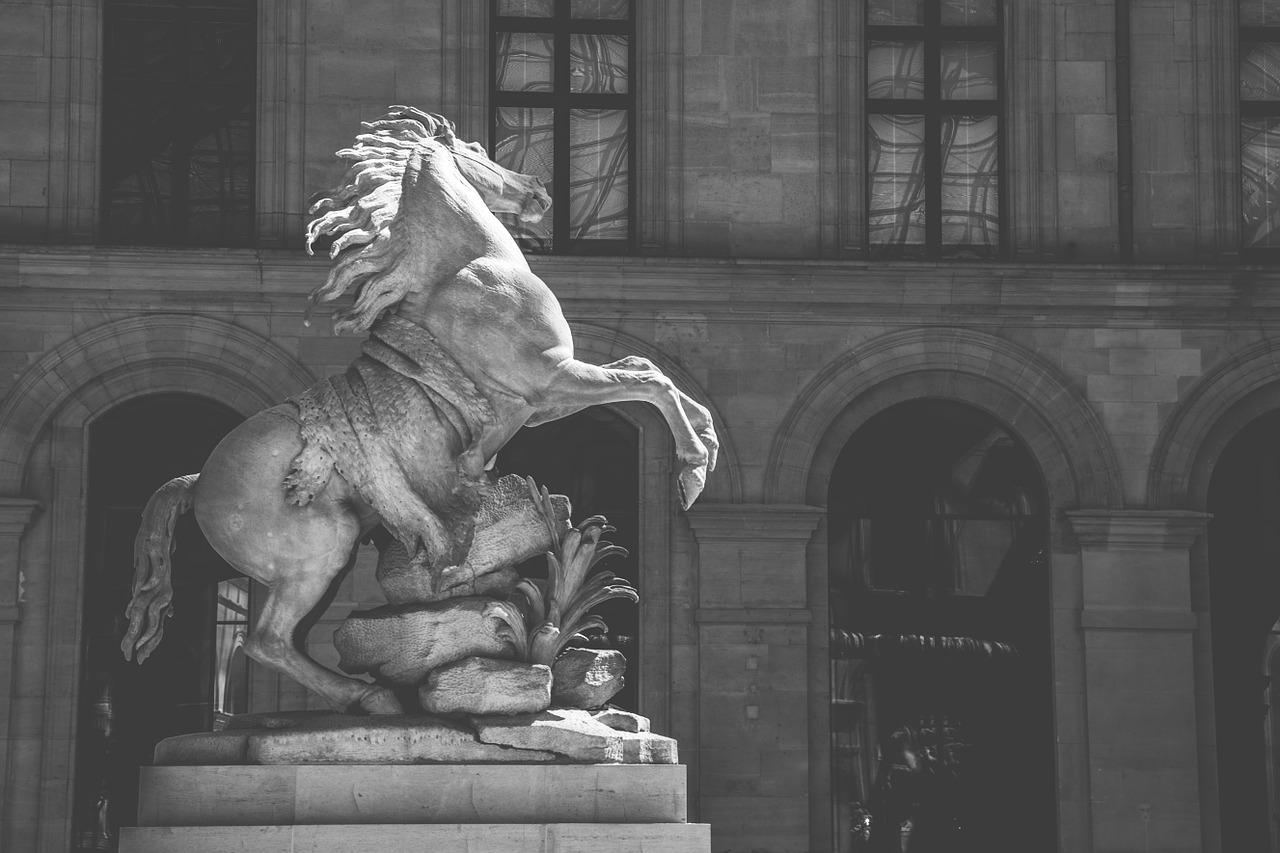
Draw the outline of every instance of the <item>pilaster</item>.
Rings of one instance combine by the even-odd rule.
[[[1190,511],[1092,510],[1067,512],[1081,550],[1084,601],[1079,620],[1084,642],[1093,850],[1157,849],[1171,851],[1199,851],[1201,843],[1201,810],[1196,683],[1195,642],[1199,624],[1191,600],[1190,546],[1205,530],[1209,515]]]
[[[814,506],[775,504],[699,505],[687,515],[698,544],[697,624],[699,669],[699,758],[701,819],[713,825],[716,849],[762,849],[788,851],[804,849],[809,837],[809,687],[810,625],[814,620],[806,592],[806,547],[826,510]]]
[[[37,500],[20,497],[0,497],[0,787],[8,777],[8,760],[11,734],[10,727],[13,699],[13,674],[16,651],[15,646],[16,628],[22,617],[22,590],[20,565],[21,539],[39,504]],[[0,792],[0,810],[7,799]]]

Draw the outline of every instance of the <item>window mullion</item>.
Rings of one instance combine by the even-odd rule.
[[[555,177],[553,192],[553,218],[552,243],[555,251],[564,251],[569,244],[570,212],[569,208],[570,190],[570,150],[570,123],[569,112],[573,101],[570,91],[570,73],[569,0],[557,0],[555,11],[556,24],[554,48],[553,91],[555,97],[553,143],[553,173]]]
[[[926,252],[928,256],[937,257],[941,256],[941,189],[942,183],[941,118],[942,110],[941,87],[941,63],[939,25],[939,12],[937,4],[927,4],[924,40],[925,56],[925,89],[924,93],[925,129],[924,149],[925,153]]]

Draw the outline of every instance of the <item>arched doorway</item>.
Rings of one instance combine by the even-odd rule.
[[[1280,641],[1280,452],[1275,438],[1280,427],[1280,411],[1274,411],[1253,420],[1236,434],[1221,452],[1209,482],[1207,510],[1212,514],[1208,529],[1210,611],[1222,850],[1226,853],[1280,850],[1277,838],[1277,767],[1275,733],[1280,730],[1280,711],[1269,701],[1276,676],[1272,651]]]
[[[574,525],[593,515],[604,515],[616,530],[608,535],[608,540],[627,549],[627,558],[609,558],[601,567],[631,582],[644,600],[645,590],[641,582],[640,526],[639,429],[610,409],[597,406],[540,426],[520,430],[499,453],[495,467],[497,475],[514,474],[532,477],[538,486],[569,497]],[[627,659],[625,687],[611,702],[637,712],[640,663],[639,612],[635,604],[624,600],[604,602],[597,610],[611,630],[601,643],[621,651]],[[546,570],[541,556],[530,562],[529,571]]]
[[[138,766],[149,764],[155,744],[166,736],[211,729],[221,719],[246,708],[246,658],[238,649],[248,624],[248,583],[218,557],[205,540],[192,514],[180,518],[175,533],[173,618],[166,625],[165,640],[142,666],[124,660],[119,647],[126,625],[124,612],[131,595],[134,539],[145,503],[157,488],[172,477],[199,471],[220,439],[243,419],[238,413],[208,399],[186,394],[157,394],[133,399],[107,412],[89,427],[84,599],[81,638],[82,670],[76,748],[73,850],[115,851],[119,825],[132,825],[137,811]]]
[[[952,401],[924,399],[900,403],[871,418],[856,431],[835,462],[828,493],[828,545],[831,615],[832,779],[835,849],[842,852],[906,850],[918,853],[1052,849],[1055,841],[1046,489],[1033,457],[999,422],[975,408]]]

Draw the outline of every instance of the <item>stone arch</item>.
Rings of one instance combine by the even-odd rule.
[[[1244,349],[1219,363],[1196,381],[1165,425],[1153,451],[1148,480],[1148,504],[1152,509],[1169,508],[1203,510],[1207,507],[1209,479],[1216,462],[1230,440],[1253,419],[1269,411],[1280,409],[1280,341],[1262,341]]]
[[[314,377],[290,355],[252,331],[219,320],[187,315],[151,315],[109,322],[79,334],[45,354],[23,374],[0,407],[0,494],[19,494],[27,458],[42,428],[68,406],[75,406],[81,415],[70,417],[70,422],[82,427],[112,405],[145,393],[180,391],[202,393],[246,415],[279,402],[314,382]]]
[[[1057,509],[1121,507],[1124,500],[1117,461],[1104,429],[1085,398],[1050,364],[1033,352],[991,335],[973,330],[922,328],[890,333],[871,341],[829,364],[803,390],[786,417],[770,451],[765,486],[766,501],[824,505],[829,472],[840,450],[866,418],[897,402],[924,397],[954,399],[973,405],[1006,424],[1027,447],[1039,464],[1052,502]]]

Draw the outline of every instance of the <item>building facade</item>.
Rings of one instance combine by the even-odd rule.
[[[599,494],[629,543],[642,606],[619,640],[634,658],[628,702],[681,744],[695,820],[711,823],[716,851],[938,850],[1185,851],[1279,850],[1280,686],[1280,457],[1274,437],[1280,409],[1280,213],[1280,4],[1270,0],[988,0],[652,0],[645,2],[409,0],[147,3],[11,0],[0,5],[0,752],[4,850],[106,849],[129,804],[111,776],[127,727],[158,726],[104,661],[131,569],[109,567],[130,548],[139,501],[237,422],[346,367],[361,343],[302,317],[328,262],[303,253],[307,199],[343,174],[335,154],[392,103],[442,114],[500,159],[564,184],[547,231],[522,234],[534,271],[557,292],[584,361],[646,356],[713,412],[722,442],[719,467],[689,513],[674,498],[672,440],[656,411],[623,404],[524,452],[577,470],[585,507]],[[179,725],[199,726],[232,711],[315,707],[315,698],[232,655],[254,605],[209,557],[193,556],[200,579],[220,586],[190,640],[198,711]],[[379,603],[369,546],[309,636],[312,656],[333,666],[330,632],[352,607]]]

